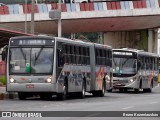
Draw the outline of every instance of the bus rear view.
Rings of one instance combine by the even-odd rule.
[[[49,95],[51,91],[52,92],[55,91],[56,86],[55,88],[54,83],[55,83],[52,73],[53,75],[54,53],[54,47],[55,45],[54,38],[42,37],[44,38],[32,37],[14,37],[16,38],[11,38],[9,43],[7,61],[7,91],[13,91],[18,92],[18,95],[20,99],[24,99],[29,96],[33,93],[41,93],[40,95],[44,96],[43,95],[42,91],[44,92],[48,92]]]

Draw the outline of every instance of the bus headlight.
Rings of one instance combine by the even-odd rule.
[[[10,80],[11,83],[15,82],[14,78],[11,77]]]
[[[130,82],[133,82],[135,80],[131,79],[130,78]]]
[[[129,81],[129,83],[131,83],[135,81],[137,79],[135,78],[131,78]]]
[[[50,78],[47,78],[46,82],[49,83],[51,83],[52,79],[52,77],[48,77]]]

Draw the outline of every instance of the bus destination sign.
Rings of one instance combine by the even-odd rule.
[[[130,52],[113,52],[114,54],[119,55],[125,55],[132,56],[134,54]]]
[[[46,43],[46,41],[44,40],[19,40],[19,45],[45,45]]]
[[[119,56],[132,57],[136,57],[138,55],[134,52],[130,52],[122,51],[113,51],[113,56]]]
[[[10,44],[14,46],[16,45],[20,46],[18,45],[22,46],[25,45],[29,46],[36,45],[54,45],[54,40],[50,40],[38,39],[23,39],[21,40],[11,40]]]

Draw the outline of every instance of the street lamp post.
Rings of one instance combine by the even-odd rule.
[[[62,35],[62,27],[61,14],[61,0],[59,0],[58,6],[58,10],[53,10],[49,11],[49,17],[54,20],[55,20],[56,23],[58,23],[58,37],[61,37]]]
[[[27,33],[27,0],[25,0],[25,33]]]
[[[34,34],[34,25],[35,27],[34,20],[34,8],[35,0],[32,0],[32,5],[31,18],[31,34]]]
[[[58,37],[61,37],[62,35],[62,22],[60,17],[58,20]],[[59,0],[58,9],[61,13],[61,0]]]

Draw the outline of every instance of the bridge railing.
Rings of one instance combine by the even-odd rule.
[[[155,8],[160,7],[160,0],[142,0],[140,1],[126,1],[108,2],[103,2],[79,3],[74,3],[68,4],[70,3],[64,4],[64,3],[60,6],[62,6],[62,12],[72,12],[89,11],[96,11],[113,10],[121,10],[138,9],[151,8]],[[30,14],[31,12],[31,7],[33,7],[29,4],[27,5],[21,4],[17,4],[13,5],[10,5],[0,6],[0,15],[17,14],[26,14],[24,13]],[[47,13],[52,9],[57,9],[58,7],[59,6],[55,3],[53,4],[36,4],[34,9],[35,13]]]

